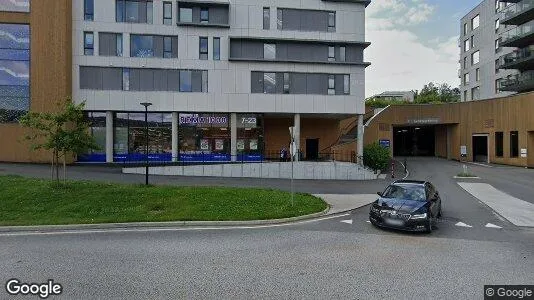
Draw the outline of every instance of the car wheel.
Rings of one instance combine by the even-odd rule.
[[[441,203],[440,205],[437,217],[440,218],[442,217],[442,210]]]
[[[426,233],[431,233],[433,229],[432,218],[429,216],[428,215],[426,229]]]

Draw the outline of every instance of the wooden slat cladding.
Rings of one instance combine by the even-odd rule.
[[[37,112],[55,110],[57,101],[61,101],[72,94],[72,0],[36,0],[31,3],[30,13],[0,12],[0,23],[30,24],[30,50],[31,54],[30,59],[30,110]],[[0,161],[25,162],[50,162],[50,154],[43,152],[32,152],[26,143],[22,142],[25,130],[19,124],[0,124],[0,135],[5,146],[0,148]]]
[[[392,106],[377,116],[365,131],[365,145],[383,139],[393,140],[392,132],[386,132],[379,129],[384,127],[383,123],[395,126],[415,126],[413,120],[437,119],[439,124],[436,137],[436,155],[446,157],[445,149],[449,148],[450,152],[447,156],[453,159],[460,160],[460,145],[467,145],[468,153],[467,160],[472,160],[472,134],[488,134],[490,143],[489,150],[490,161],[496,163],[523,166],[527,166],[527,158],[517,157],[510,157],[510,131],[519,131],[519,149],[527,148],[529,157],[534,155],[534,149],[528,149],[528,133],[534,131],[534,119],[531,114],[534,109],[534,92],[501,98],[460,103],[425,105],[404,105]],[[504,157],[495,157],[495,132],[503,132],[504,138],[503,145]],[[447,135],[450,139],[447,147]]]

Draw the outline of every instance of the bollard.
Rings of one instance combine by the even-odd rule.
[[[391,166],[391,178],[395,178],[394,171],[395,164],[394,161],[392,161]]]

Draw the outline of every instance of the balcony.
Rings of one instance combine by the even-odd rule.
[[[534,17],[534,0],[523,0],[502,10],[500,17],[500,24],[516,25],[520,25],[533,19]]]
[[[229,13],[230,9],[228,0],[214,0],[202,1],[180,0],[178,3],[178,26],[214,27],[225,28],[229,28]]]
[[[516,50],[513,52],[503,56],[502,60],[502,64],[499,68],[506,69],[531,70],[534,69],[534,45],[524,48]]]
[[[507,91],[518,92],[520,93],[525,92],[534,91],[534,71],[528,71],[523,73],[509,76],[503,79],[500,83],[500,91]]]
[[[534,20],[531,21],[520,26],[514,28],[502,34],[502,40],[500,44],[503,47],[514,47],[523,48],[530,45],[534,43]]]

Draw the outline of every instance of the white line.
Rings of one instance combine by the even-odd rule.
[[[409,171],[403,163],[399,161],[399,162],[403,167],[404,168],[406,169],[406,173],[403,179],[402,177],[402,180],[405,180],[409,175],[410,174]]]
[[[475,165],[485,167],[492,168],[494,167],[486,164],[474,162],[467,162],[467,163]]]
[[[353,224],[353,220],[351,219],[347,220],[344,220],[340,221],[340,222],[348,224]]]
[[[178,231],[193,231],[216,230],[254,229],[260,229],[265,228],[289,226],[309,223],[327,220],[336,218],[349,216],[350,212],[345,214],[329,216],[310,220],[299,221],[291,223],[273,224],[268,225],[234,226],[209,227],[165,228],[131,228],[97,229],[75,230],[45,232],[39,232],[35,231],[31,232],[20,232],[0,233],[0,236],[21,236],[44,235],[56,235],[79,234],[102,233],[116,233],[139,232],[155,232]]]
[[[455,224],[456,226],[463,227],[472,228],[472,226],[462,222],[459,222]]]
[[[492,228],[501,229],[503,228],[499,226],[491,223],[488,223],[484,226],[487,228]]]

